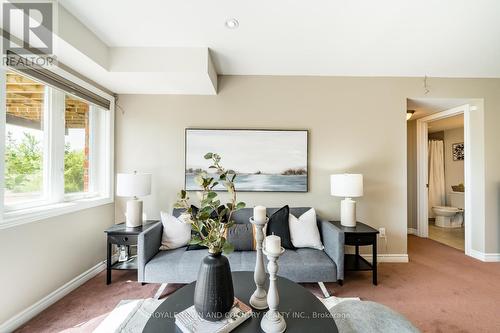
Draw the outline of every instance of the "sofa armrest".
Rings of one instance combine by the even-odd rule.
[[[324,247],[324,250],[329,257],[334,261],[337,267],[337,280],[344,280],[344,235],[343,231],[338,228],[333,224],[327,221],[321,220],[320,223],[320,229]]]
[[[161,244],[163,226],[161,222],[156,223],[156,224],[145,231],[139,234],[137,246],[138,273],[138,282],[145,282],[145,275],[144,277],[145,266],[159,251]]]

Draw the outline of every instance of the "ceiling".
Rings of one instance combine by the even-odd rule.
[[[463,128],[464,126],[464,117],[463,113],[458,115],[438,120],[431,122],[428,123],[428,129],[429,133],[433,133],[447,130],[459,128]]]
[[[413,99],[407,99],[407,110],[414,110],[415,112],[411,118],[411,120],[415,120],[435,113],[447,110],[470,103],[472,99],[448,98],[415,98]]]
[[[265,75],[392,76],[475,77],[500,77],[500,19],[500,0],[434,0],[412,1],[390,0],[354,0],[350,1],[330,0],[305,1],[301,0],[190,0],[176,1],[154,0],[145,1],[129,0],[60,0],[61,4],[96,35],[109,47],[208,47],[218,74]],[[240,28],[231,30],[223,25],[228,18],[238,18]]]

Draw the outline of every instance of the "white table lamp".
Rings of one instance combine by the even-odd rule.
[[[356,227],[356,202],[351,198],[355,197],[359,197],[363,196],[363,174],[335,174],[331,176],[331,196],[344,197],[345,199],[341,201],[341,225],[348,227]]]
[[[143,221],[143,202],[137,198],[139,197],[146,196],[151,194],[151,174],[142,174],[136,172],[132,173],[117,173],[117,182],[116,195],[123,197],[131,197],[132,199],[127,201],[126,216],[126,227],[137,227],[142,225]]]

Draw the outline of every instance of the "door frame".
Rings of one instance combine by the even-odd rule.
[[[462,114],[464,115],[464,166],[465,204],[464,208],[465,232],[465,254],[470,256],[471,250],[471,227],[472,220],[471,189],[470,182],[471,178],[472,162],[470,158],[470,140],[470,115],[471,107],[468,103],[461,106],[430,115],[416,120],[417,142],[417,236],[428,238],[428,190],[427,186],[428,182],[428,123],[434,121]]]

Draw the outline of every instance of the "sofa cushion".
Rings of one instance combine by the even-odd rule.
[[[169,250],[174,249],[188,245],[191,239],[191,226],[189,222],[181,219],[162,211],[160,212],[161,220],[163,227],[162,239],[161,243],[160,250]],[[181,216],[186,218],[186,215]]]
[[[226,236],[227,241],[233,245],[235,251],[253,251],[253,230],[252,225],[248,224],[235,224],[227,230],[225,238]]]
[[[335,264],[324,251],[307,248],[303,248],[295,250],[286,250],[280,258],[278,262],[279,266],[279,270],[278,275],[289,279],[296,282],[316,282],[320,281],[325,282],[333,282],[337,281],[337,269]]]
[[[289,226],[292,244],[297,248],[312,248],[320,250],[325,249],[321,241],[320,233],[318,228],[317,221],[316,213],[314,207],[309,210],[298,218],[291,214],[289,214]]]
[[[290,234],[289,223],[289,208],[287,204],[285,206],[275,212],[269,219],[269,221],[266,226],[266,235],[275,235],[281,237],[281,246],[286,249],[296,249],[292,243]]]
[[[186,247],[168,251],[161,251],[145,265],[145,282],[158,283],[189,283],[196,280],[201,260],[208,254],[206,249],[200,250],[186,251]],[[337,269],[335,264],[324,251],[312,249],[304,248],[295,250],[286,250],[280,258],[278,263],[279,267],[278,275],[289,279],[296,282],[332,282],[337,280]],[[232,271],[254,271],[256,258],[256,251],[241,251],[232,253],[227,256],[229,260]],[[267,267],[267,258],[265,258],[265,263]]]

